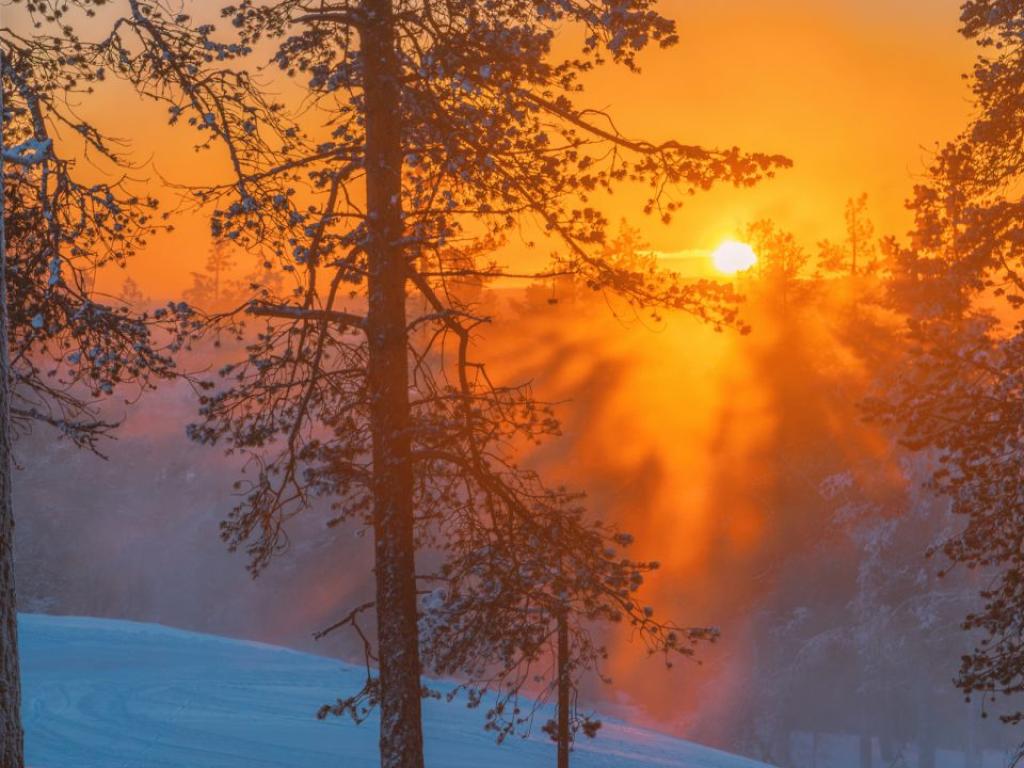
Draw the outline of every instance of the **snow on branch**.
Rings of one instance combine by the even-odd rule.
[[[42,140],[33,138],[13,147],[3,148],[2,155],[4,162],[9,162],[28,167],[40,164],[49,157],[52,147],[52,141],[48,138]]]

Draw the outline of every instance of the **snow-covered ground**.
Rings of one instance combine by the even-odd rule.
[[[359,685],[360,670],[330,659],[260,644],[123,621],[22,615],[21,626],[28,763],[33,768],[276,768],[369,768],[376,765],[376,721],[359,726],[337,717],[321,722],[313,716],[318,707]],[[424,707],[427,761],[430,768],[526,768],[554,765],[554,747],[542,736],[528,740],[512,739],[499,747],[481,728],[481,713],[458,703],[427,701]],[[760,768],[756,762],[615,722],[607,722],[598,738],[580,743],[573,762],[578,768],[680,766],[691,768]]]

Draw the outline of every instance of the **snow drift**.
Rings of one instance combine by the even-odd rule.
[[[262,644],[176,630],[157,625],[98,619],[21,615],[27,759],[31,768],[282,768],[370,768],[377,765],[377,726],[372,720],[359,727],[338,717],[321,722],[313,716],[319,706],[360,685],[361,669],[330,659]],[[554,765],[554,748],[542,734],[526,740],[514,738],[499,746],[481,729],[482,713],[455,702],[425,701],[426,760],[432,768],[457,768],[486,765],[490,768],[527,768]],[[578,768],[676,766],[691,768],[760,768],[756,762],[613,721],[607,721],[598,739],[580,742],[573,761]]]

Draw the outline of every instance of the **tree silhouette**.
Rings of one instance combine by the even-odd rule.
[[[868,195],[864,193],[857,197],[848,199],[844,211],[844,218],[846,233],[844,241],[839,245],[826,239],[819,244],[818,264],[825,272],[831,273],[855,275],[859,273],[870,273],[878,269],[879,249],[875,237],[875,230],[867,209]]]
[[[21,713],[21,679],[20,675],[17,628],[17,604],[14,577],[14,519],[11,488],[12,458],[12,440],[10,379],[11,367],[8,340],[10,323],[7,311],[7,259],[6,213],[7,209],[6,180],[7,149],[5,142],[0,142],[0,199],[4,204],[3,214],[0,218],[0,453],[0,577],[0,719],[0,766],[19,768],[24,765]],[[0,89],[0,116],[6,116],[6,99]]]
[[[792,233],[783,230],[771,220],[763,219],[749,224],[744,231],[744,238],[751,246],[757,255],[756,274],[780,299],[783,307],[787,306],[809,260],[809,255]]]
[[[130,308],[138,309],[144,307],[149,301],[135,280],[129,274],[124,281],[120,293],[117,298],[123,303]]]
[[[491,316],[449,290],[451,277],[490,279],[570,273],[590,290],[614,292],[640,309],[688,311],[721,328],[737,319],[731,287],[689,282],[608,262],[601,252],[608,223],[594,201],[623,181],[652,186],[646,209],[668,221],[683,195],[723,181],[747,186],[788,163],[780,157],[633,139],[620,133],[607,115],[578,105],[581,75],[609,61],[635,69],[642,48],[676,43],[675,26],[647,0],[605,6],[586,3],[454,2],[443,4],[378,0],[313,7],[291,0],[221,6],[235,37],[219,40],[216,30],[142,0],[130,0],[131,13],[118,23],[111,65],[132,79],[143,93],[168,105],[173,123],[184,122],[201,132],[201,146],[224,148],[231,178],[195,194],[212,209],[212,234],[264,254],[300,282],[295,295],[253,297],[245,312],[268,323],[248,347],[248,357],[226,367],[223,385],[205,398],[192,438],[249,456],[249,471],[239,486],[243,499],[224,522],[223,535],[232,547],[245,546],[256,574],[285,545],[284,524],[319,494],[333,499],[334,523],[362,520],[374,531],[376,594],[376,644],[366,644],[380,665],[361,693],[326,710],[360,716],[380,704],[382,766],[422,766],[420,614],[426,659],[437,669],[500,670],[537,660],[550,610],[532,611],[563,589],[556,563],[565,558],[573,569],[564,600],[587,619],[630,620],[667,650],[687,653],[705,631],[679,632],[657,622],[629,595],[647,565],[613,555],[618,533],[586,522],[575,493],[549,488],[515,461],[519,447],[558,432],[550,407],[535,400],[528,386],[492,383],[477,331]],[[528,256],[517,269],[471,266],[464,255],[532,221],[542,241],[562,253],[550,268],[534,269]],[[249,61],[257,45],[273,47],[272,64],[302,84],[315,119],[298,121],[257,87]],[[559,59],[553,51],[555,32],[568,24],[585,35],[578,55]],[[489,615],[531,621],[536,631],[491,635],[477,621]],[[417,551],[431,551],[442,566],[417,572]],[[580,633],[576,655],[594,660],[602,653]],[[356,625],[358,609],[337,624]],[[232,313],[213,320],[228,324],[241,319]]]
[[[136,194],[121,182],[85,181],[76,171],[74,142],[60,142],[60,131],[68,131],[94,155],[123,172],[128,167],[118,142],[78,117],[68,97],[86,96],[105,74],[94,47],[81,40],[64,18],[68,7],[88,13],[102,2],[81,1],[28,3],[25,10],[35,29],[28,36],[9,26],[0,29],[0,71],[3,97],[0,172],[2,178],[3,228],[0,238],[4,308],[0,315],[0,586],[0,767],[23,765],[12,543],[14,516],[10,497],[12,439],[16,432],[44,423],[77,445],[98,451],[98,440],[116,426],[102,417],[95,403],[127,383],[145,390],[157,379],[175,374],[171,355],[189,333],[189,308],[174,304],[151,315],[103,303],[93,291],[95,271],[107,265],[122,264],[145,245],[147,235],[164,225],[154,216],[155,200]],[[160,326],[171,333],[153,333]]]
[[[251,284],[255,282],[261,282],[263,278],[261,271],[252,272],[245,281],[230,277],[237,265],[230,243],[218,240],[211,248],[202,272],[191,272],[192,286],[184,291],[183,296],[191,305],[209,312],[220,312],[247,300],[252,291]]]
[[[1024,692],[1024,644],[1021,640],[1024,617],[1024,525],[1019,468],[1024,449],[1019,425],[1024,393],[1024,315],[1024,283],[1021,278],[1024,260],[1020,234],[1024,211],[1016,186],[1024,174],[1020,126],[1021,106],[1015,93],[1024,80],[1019,31],[1024,15],[1019,5],[982,0],[971,0],[962,4],[962,33],[982,48],[970,80],[978,114],[961,138],[939,150],[927,182],[918,186],[909,204],[916,217],[910,244],[895,248],[891,300],[907,317],[912,362],[887,401],[874,404],[875,413],[900,425],[907,443],[934,458],[931,486],[951,499],[963,527],[938,547],[950,563],[979,571],[986,586],[981,590],[982,608],[966,616],[963,625],[977,639],[962,659],[957,685],[969,696],[980,695],[988,710],[1000,694],[1011,696]],[[1015,704],[1001,717],[1012,724],[1024,721],[1024,715]]]
[[[874,241],[874,227],[867,213],[867,194],[863,193],[858,197],[849,199],[846,204],[845,219],[847,234],[847,244],[850,256],[850,273],[855,275],[859,272],[870,272],[874,267],[877,251],[877,247]]]

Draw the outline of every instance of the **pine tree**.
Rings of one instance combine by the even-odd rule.
[[[149,301],[135,280],[129,274],[123,282],[121,290],[117,298],[129,308],[138,309],[144,307]]]
[[[874,242],[874,227],[868,215],[867,208],[868,195],[864,193],[855,198],[851,198],[846,202],[845,217],[847,236],[847,243],[850,255],[850,274],[855,276],[859,272],[869,272],[873,269],[876,256],[876,246]]]
[[[23,766],[13,553],[14,516],[11,504],[11,445],[17,429],[43,423],[55,429],[58,436],[98,452],[100,439],[116,426],[103,418],[95,403],[128,382],[147,389],[156,379],[175,375],[172,355],[191,331],[189,308],[175,304],[152,315],[102,304],[93,292],[95,271],[109,264],[122,264],[144,246],[148,235],[163,226],[154,214],[155,200],[135,194],[120,182],[85,181],[76,174],[73,145],[61,145],[57,125],[87,144],[88,150],[123,171],[128,162],[118,153],[119,146],[95,125],[80,120],[67,98],[87,95],[105,74],[96,47],[81,40],[66,17],[68,9],[89,14],[102,1],[80,1],[27,3],[23,20],[31,24],[32,34],[21,34],[13,23],[0,30],[0,79],[2,83],[2,189],[3,211],[0,250],[3,308],[0,312],[0,767]]]
[[[443,4],[373,0],[314,8],[289,0],[221,6],[237,37],[219,40],[213,27],[166,14],[154,3],[135,0],[120,29],[138,34],[140,46],[125,45],[109,60],[147,95],[166,104],[174,121],[200,130],[202,147],[222,146],[230,163],[231,180],[199,194],[212,209],[212,235],[264,253],[301,282],[295,300],[254,297],[246,311],[269,324],[250,344],[247,358],[226,367],[224,385],[205,398],[193,439],[251,456],[255,474],[242,480],[244,499],[224,523],[224,538],[249,552],[255,574],[284,546],[284,523],[319,494],[332,498],[337,514],[331,525],[356,518],[374,531],[376,590],[376,651],[380,671],[359,694],[325,710],[361,716],[379,703],[381,765],[422,767],[420,623],[445,614],[465,627],[491,609],[534,619],[535,634],[502,638],[425,632],[425,653],[435,667],[502,669],[537,656],[557,579],[550,566],[567,547],[588,546],[577,555],[595,574],[576,574],[580,610],[594,618],[650,620],[629,595],[645,565],[607,559],[600,545],[617,534],[586,524],[574,493],[549,488],[515,463],[516,447],[558,433],[553,413],[525,387],[491,382],[477,330],[492,318],[447,289],[452,273],[484,279],[567,274],[591,290],[614,292],[641,309],[689,311],[721,328],[736,322],[732,289],[715,283],[691,283],[609,262],[601,253],[608,222],[591,200],[625,180],[651,184],[647,210],[669,220],[682,195],[725,181],[746,186],[788,163],[779,157],[632,139],[619,133],[607,116],[578,105],[581,75],[609,61],[634,68],[643,47],[676,43],[675,26],[647,0],[603,6],[586,3],[454,2]],[[462,254],[531,220],[540,223],[538,237],[562,252],[551,269],[467,268]],[[272,61],[285,75],[299,80],[324,121],[297,121],[258,89],[248,61],[258,43],[274,47]],[[579,56],[557,60],[553,51],[554,34],[569,24],[585,36]],[[688,651],[690,636],[649,622],[654,640]],[[418,573],[416,553],[425,549],[442,558],[442,568]],[[524,572],[494,573],[498,562],[523,563]],[[442,594],[419,586],[433,579],[443,584]],[[581,639],[582,658],[601,654]],[[524,600],[544,610],[522,613]],[[338,623],[352,626],[359,609]],[[533,557],[528,542],[545,545]]]
[[[756,267],[757,276],[778,296],[784,309],[790,303],[803,272],[809,261],[809,255],[792,233],[783,230],[770,220],[764,219],[749,224],[744,231],[744,238],[754,250],[758,259]]]
[[[935,549],[951,563],[984,573],[987,586],[981,591],[982,607],[966,616],[962,625],[976,640],[963,656],[957,683],[968,697],[980,696],[988,707],[1001,695],[1011,696],[1024,692],[1024,646],[1021,642],[1024,607],[1024,558],[1019,467],[1024,451],[1019,425],[1024,393],[1024,252],[1020,232],[1024,209],[1015,189],[1024,174],[1024,155],[1021,151],[1021,105],[1016,95],[1024,81],[1024,62],[1019,33],[1024,17],[1020,4],[980,0],[968,0],[961,9],[962,33],[982,49],[970,80],[977,107],[976,117],[961,137],[939,150],[927,181],[916,188],[909,205],[916,218],[909,244],[894,248],[891,301],[907,318],[912,351],[910,363],[885,402],[876,404],[875,413],[901,427],[906,443],[934,459],[931,488],[949,497],[963,527]],[[1015,706],[1003,719],[1015,723],[1024,722],[1024,714]]]
[[[219,306],[224,294],[226,276],[235,266],[234,258],[224,242],[217,242],[211,250],[206,263],[206,271],[212,278],[214,306]]]
[[[827,273],[855,275],[872,273],[878,268],[879,256],[878,244],[875,240],[875,229],[868,212],[868,196],[864,192],[860,196],[847,199],[844,211],[846,235],[841,244],[826,240],[819,243],[818,264]]]
[[[7,304],[7,243],[5,222],[7,209],[6,180],[7,145],[0,137],[0,200],[3,204],[4,215],[0,216],[0,765],[4,768],[22,768],[24,764],[21,712],[21,689],[18,644],[16,587],[14,579],[14,517],[11,492],[12,470],[12,430],[10,408],[10,388],[11,372]],[[0,89],[0,115],[6,116],[6,100],[4,92]],[[0,57],[0,67],[4,67],[4,60]]]

